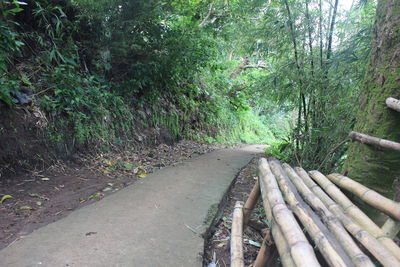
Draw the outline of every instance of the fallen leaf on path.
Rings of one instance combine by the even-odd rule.
[[[111,161],[107,161],[106,164],[107,165],[111,167],[117,166],[115,165],[118,163]]]
[[[22,206],[18,209],[23,210],[32,210],[34,209],[30,206]]]
[[[92,199],[101,197],[103,195],[100,193],[96,193],[91,195],[90,195],[89,199]]]
[[[138,177],[140,178],[144,178],[148,176],[148,174],[146,173],[141,173],[143,174],[139,174]]]
[[[134,170],[134,166],[130,163],[124,163],[122,164],[124,168],[130,170]]]
[[[13,198],[11,195],[5,195],[1,198],[0,203],[0,204],[4,204],[3,203],[5,200]]]
[[[49,181],[51,179],[49,178],[44,177],[46,178],[41,178],[42,181]]]

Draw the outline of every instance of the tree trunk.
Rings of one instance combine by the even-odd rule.
[[[365,79],[365,89],[360,99],[360,105],[355,124],[354,131],[397,142],[400,142],[400,117],[397,112],[388,108],[385,103],[386,98],[391,97],[400,98],[400,0],[380,0],[378,3],[370,63],[368,72]],[[391,189],[394,179],[399,178],[400,168],[400,153],[397,151],[388,151],[358,143],[352,143],[347,153],[347,159],[343,168],[343,173],[349,177],[358,181],[366,186],[390,197],[394,196]]]

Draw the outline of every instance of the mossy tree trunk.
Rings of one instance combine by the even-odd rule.
[[[356,117],[355,131],[377,137],[399,142],[400,140],[400,113],[399,113],[388,108],[385,103],[386,98],[390,96],[400,98],[400,0],[380,0],[378,3],[374,33],[374,39],[371,52],[369,69],[365,79],[365,89],[360,99],[360,104],[359,111]],[[400,153],[397,151],[384,150],[355,142],[351,144],[347,153],[348,156],[343,167],[343,172],[348,176],[388,196],[393,196],[392,186],[393,182],[396,178],[400,178]]]

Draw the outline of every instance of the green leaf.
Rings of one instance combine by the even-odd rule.
[[[21,8],[14,8],[9,10],[8,11],[8,12],[13,13],[18,13],[24,10]]]
[[[25,2],[19,1],[15,1],[15,0],[13,2],[14,4],[23,5],[29,5]]]
[[[11,195],[5,195],[1,198],[0,203],[0,204],[4,204],[3,203],[5,200],[13,198]]]
[[[123,163],[123,167],[126,169],[130,170],[134,170],[135,167],[130,163]]]
[[[89,199],[93,199],[101,197],[103,195],[100,193],[96,193],[91,195],[90,195]]]

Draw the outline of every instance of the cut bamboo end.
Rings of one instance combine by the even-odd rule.
[[[352,141],[356,141],[365,144],[371,145],[382,148],[393,150],[400,151],[400,143],[395,142],[388,140],[375,137],[360,133],[352,131],[351,133],[350,131],[349,137]]]
[[[386,102],[386,105],[390,108],[396,111],[400,112],[400,100],[396,99],[392,97],[388,97],[385,102]]]
[[[261,194],[259,182],[258,179],[253,187],[251,192],[249,196],[244,205],[243,210],[243,225],[245,226],[247,225],[250,218],[252,212]]]
[[[290,248],[291,256],[296,266],[302,266],[306,267],[315,266],[320,266],[311,245],[310,245],[301,228],[297,222],[292,212],[289,210],[284,201],[276,180],[271,171],[268,161],[262,158],[259,162],[260,178],[260,185],[264,202],[268,200],[268,204],[271,209],[274,220],[280,228],[289,248]]]
[[[336,174],[331,174],[327,176],[327,178],[342,188],[354,194],[373,207],[374,207],[397,220],[400,220],[400,204],[381,195],[375,191],[370,189],[359,183],[347,177],[340,174],[334,173]]]
[[[244,267],[243,246],[243,202],[237,201],[234,208],[232,221],[231,240],[230,249],[231,247],[231,267]]]

